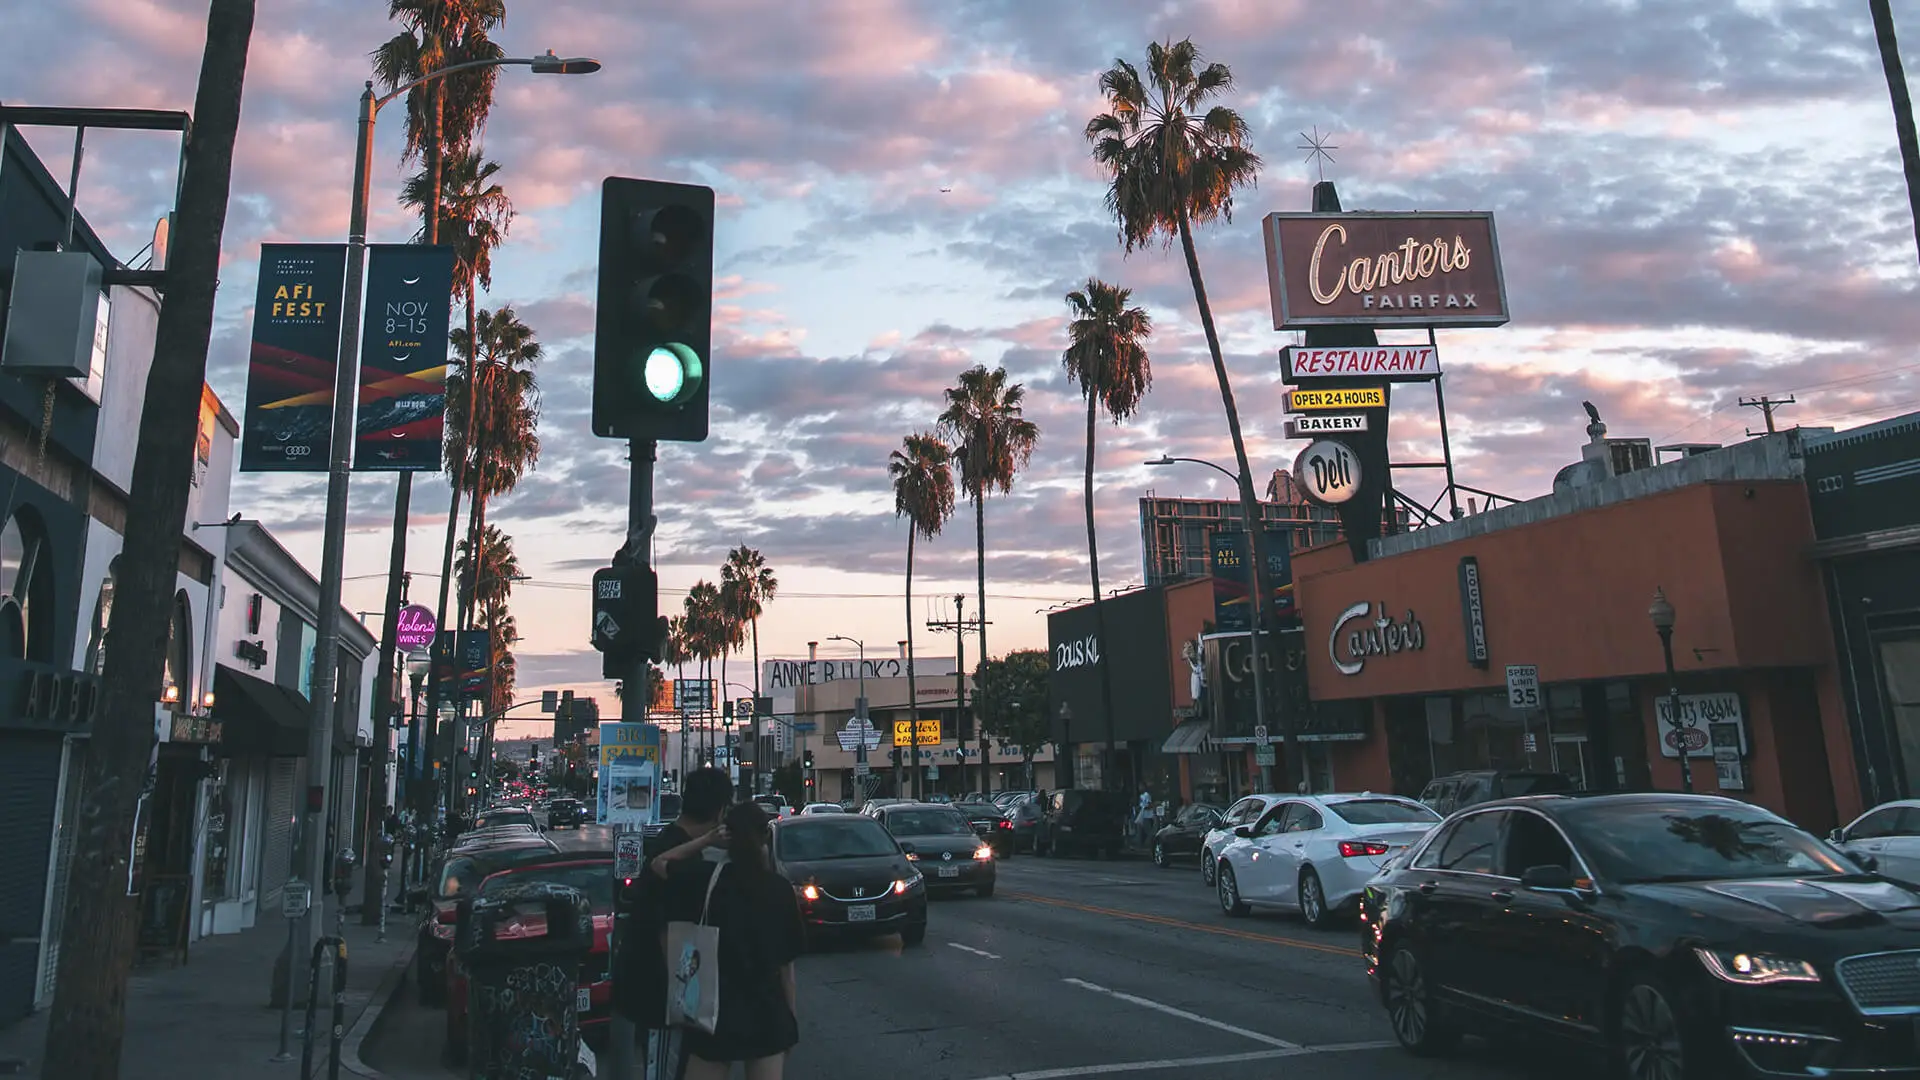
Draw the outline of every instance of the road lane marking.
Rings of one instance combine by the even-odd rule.
[[[1179,1059],[1164,1059],[1069,1067],[999,1074],[979,1080],[1069,1080],[1073,1078],[1121,1073],[1184,1069],[1272,1060],[1329,1053],[1386,1049],[1397,1045],[1390,1041],[1371,1042],[1279,1049]]]
[[[1200,1014],[1181,1009],[1142,997],[1115,990],[1075,978],[1066,978],[1064,982],[1129,1003],[1204,1025],[1279,1049],[1294,1051],[1302,1049],[1300,1044],[1229,1024]]]
[[[1343,956],[1356,957],[1361,955],[1358,950],[1297,939],[1256,933],[1161,916],[1084,904],[1035,894],[1001,892],[997,894],[1007,899],[1034,902],[1081,911],[1182,929],[1186,929],[1244,940],[1275,944]]]
[[[955,942],[946,943],[951,947],[986,958],[997,960],[1003,958],[997,954]]]

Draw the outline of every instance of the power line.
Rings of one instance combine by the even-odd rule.
[[[1765,428],[1764,434],[1774,434],[1777,430],[1774,417],[1775,410],[1796,403],[1794,396],[1790,394],[1784,399],[1774,399],[1769,396],[1763,395],[1757,398],[1740,398],[1738,404],[1742,407],[1751,407],[1760,410],[1764,414]],[[1748,429],[1747,436],[1752,437],[1762,434]]]

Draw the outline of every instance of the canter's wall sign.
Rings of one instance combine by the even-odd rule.
[[[1491,212],[1421,213],[1275,213],[1267,216],[1263,228],[1276,330],[1347,324],[1434,327],[1499,326],[1510,320]]]
[[[1359,387],[1355,388],[1323,389],[1301,388],[1287,391],[1283,410],[1288,413],[1375,408],[1386,408],[1386,390],[1382,387]]]

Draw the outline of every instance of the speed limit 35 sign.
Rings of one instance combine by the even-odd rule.
[[[1530,710],[1540,708],[1541,702],[1537,665],[1507,665],[1506,670],[1506,683],[1510,708]]]

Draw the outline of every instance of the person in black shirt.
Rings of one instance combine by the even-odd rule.
[[[744,802],[729,808],[721,831],[695,839],[651,861],[647,876],[665,879],[665,915],[668,921],[699,921],[704,907],[708,923],[719,928],[719,1007],[716,1030],[710,1034],[690,1027],[682,1032],[687,1055],[685,1080],[727,1080],[734,1062],[743,1063],[747,1080],[781,1080],[786,1054],[798,1041],[793,963],[802,952],[803,927],[792,884],[773,870],[769,854],[770,832],[768,815],[754,803]],[[723,865],[698,857],[717,842],[724,843],[729,857]],[[708,899],[709,880],[718,878]]]

